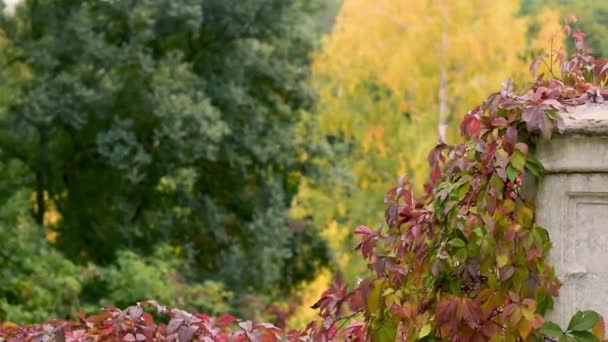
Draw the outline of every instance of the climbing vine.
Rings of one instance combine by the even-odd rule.
[[[527,198],[522,190],[523,177],[542,177],[543,167],[529,151],[535,139],[549,139],[555,130],[564,130],[564,123],[557,113],[569,106],[603,102],[607,94],[608,62],[604,59],[596,59],[585,50],[583,31],[571,32],[568,22],[564,28],[575,41],[577,50],[568,60],[561,51],[552,51],[539,57],[530,68],[534,75],[543,64],[548,73],[539,75],[528,90],[520,94],[515,94],[511,82],[504,83],[500,91],[489,96],[485,102],[467,113],[459,127],[465,143],[453,146],[440,143],[431,152],[428,159],[431,167],[430,180],[421,196],[414,193],[410,181],[403,178],[386,195],[386,225],[376,230],[361,225],[354,232],[361,237],[357,247],[373,273],[350,292],[340,285],[328,290],[317,304],[323,321],[310,324],[316,330],[315,341],[332,339],[339,321],[354,314],[362,320],[352,320],[342,334],[346,339],[356,341],[408,341],[421,340],[468,341],[554,339],[561,341],[597,341],[603,338],[603,323],[595,312],[578,312],[565,332],[553,323],[544,322],[543,316],[552,306],[561,284],[547,258],[551,245],[548,232],[535,221],[533,199]]]

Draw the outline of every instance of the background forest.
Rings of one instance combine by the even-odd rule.
[[[566,44],[559,30],[565,16],[576,15],[594,54],[608,56],[608,7],[597,1],[485,0],[112,0],[24,0],[2,9],[0,19],[0,302],[0,321],[30,323],[110,306],[124,307],[146,298],[189,310],[214,314],[225,312],[296,327],[315,314],[309,307],[334,278],[353,283],[367,271],[361,261],[350,257],[354,244],[351,233],[358,224],[377,225],[383,221],[383,194],[402,173],[419,180],[426,178],[426,154],[438,139],[438,126],[448,141],[456,139],[456,126],[466,111],[511,76],[520,85],[528,76],[528,64],[544,50]]]

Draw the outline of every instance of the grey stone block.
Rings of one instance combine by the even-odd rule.
[[[608,313],[608,105],[598,105],[594,104],[571,108],[565,113],[561,114],[566,124],[565,132],[549,141],[540,142],[537,146],[536,154],[545,167],[546,175],[538,185],[536,214],[537,222],[548,230],[553,244],[550,258],[563,285],[553,311],[547,317],[565,327],[573,314],[578,310],[594,310],[607,317]]]

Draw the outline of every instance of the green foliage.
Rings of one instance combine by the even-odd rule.
[[[45,231],[33,221],[28,209],[29,191],[24,190],[14,194],[0,209],[0,238],[4,245],[0,252],[0,276],[3,280],[0,284],[0,321],[8,321],[20,323],[31,323],[45,321],[50,318],[66,318],[81,310],[95,312],[102,306],[125,305],[143,300],[154,299],[189,310],[218,314],[233,311],[230,305],[233,295],[222,283],[207,281],[197,284],[187,284],[180,274],[180,262],[169,247],[159,248],[154,255],[145,258],[128,251],[119,252],[116,264],[104,268],[93,265],[79,266],[71,262],[49,244],[44,236]],[[181,274],[188,274],[184,270]]]
[[[0,209],[0,240],[2,244],[0,251],[0,296],[0,321],[10,321],[24,323],[30,323],[44,321],[51,317],[66,317],[78,307],[83,278],[80,268],[65,258],[51,247],[41,234],[45,233],[30,218],[27,208],[29,194],[26,190],[15,193]]]
[[[585,312],[578,311],[571,319],[569,323],[568,328],[564,331],[556,324],[552,322],[546,322],[538,331],[548,337],[559,339],[557,340],[561,341],[598,342],[601,340],[591,331],[594,327],[598,326],[598,322],[600,322],[600,315],[593,311],[583,311]]]
[[[103,272],[114,300],[123,303],[148,295],[161,295],[165,270],[156,273],[133,253],[152,260],[159,246],[170,245],[186,269],[184,282],[216,281],[239,293],[283,292],[314,275],[316,269],[327,262],[325,248],[315,229],[311,229],[306,218],[296,222],[290,219],[287,210],[303,176],[315,177],[320,172],[312,161],[327,154],[323,143],[293,137],[315,125],[308,112],[315,100],[308,83],[309,57],[320,35],[318,14],[323,1],[293,0],[207,0],[135,0],[102,1],[24,0],[13,16],[3,16],[0,21],[3,42],[1,80],[11,79],[0,88],[0,163],[19,165],[13,170],[21,175],[16,186],[34,189],[36,201],[31,207],[37,224],[45,224],[45,215],[55,210],[59,221],[45,226],[56,234],[55,247],[78,264],[94,263],[109,268]],[[117,289],[128,282],[147,280],[152,283],[122,294]],[[118,274],[130,268],[140,269],[123,282],[118,281]],[[169,265],[151,263],[168,271]],[[304,242],[312,244],[312,248],[299,246]]]
[[[91,281],[98,282],[94,288],[103,288],[101,303],[106,307],[115,306],[124,306],[150,299],[173,306],[197,312],[204,312],[215,315],[232,311],[229,303],[233,296],[231,292],[226,290],[222,284],[212,281],[207,281],[200,284],[186,284],[180,273],[179,260],[175,258],[169,246],[157,250],[154,255],[144,258],[130,251],[122,251],[118,253],[116,264],[105,268],[90,270],[96,275]],[[96,311],[91,305],[88,311]]]

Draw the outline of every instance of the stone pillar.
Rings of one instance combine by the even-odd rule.
[[[545,175],[538,186],[536,215],[538,224],[548,230],[553,246],[550,258],[563,285],[554,307],[548,318],[565,327],[573,314],[578,310],[594,310],[608,318],[608,105],[591,104],[570,108],[562,116],[567,124],[563,134],[556,134],[550,141],[538,143],[536,154],[545,168]]]

